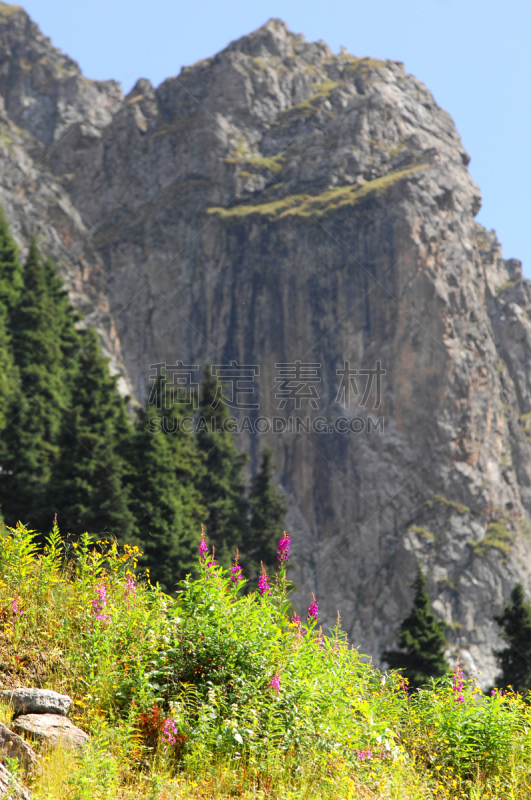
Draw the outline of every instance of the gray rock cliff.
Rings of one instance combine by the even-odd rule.
[[[418,558],[426,572],[435,611],[445,621],[452,652],[459,650],[469,669],[481,669],[485,686],[495,677],[492,647],[500,644],[492,616],[501,609],[516,579],[531,591],[531,376],[531,284],[523,279],[519,261],[504,261],[496,236],[474,222],[481,196],[467,170],[468,158],[450,117],[422,84],[398,63],[332,53],[324,42],[308,43],[277,19],[155,87],[141,79],[126,98],[116,83],[87,81],[75,63],[55,49],[23,11],[0,5],[0,91],[5,103],[0,151],[4,164],[0,201],[26,241],[25,219],[32,219],[91,324],[99,325],[118,358],[121,352],[137,398],[144,399],[150,364],[161,362],[259,364],[260,415],[362,419],[363,433],[241,435],[240,441],[255,463],[263,439],[275,448],[282,486],[289,500],[298,601],[302,606],[315,591],[325,624],[332,624],[338,609],[353,643],[374,657],[391,644],[411,601],[410,585]],[[319,362],[318,403],[279,409],[276,363]],[[383,368],[381,405],[377,409],[375,387],[363,407],[338,402],[339,370],[346,360],[356,369]],[[368,423],[382,417],[385,428],[368,433]]]

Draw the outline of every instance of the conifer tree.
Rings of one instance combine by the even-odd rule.
[[[407,678],[411,687],[417,688],[428,683],[430,678],[441,678],[448,670],[448,664],[445,655],[446,641],[444,635],[444,623],[438,622],[430,610],[430,601],[426,589],[426,581],[419,564],[413,585],[414,593],[413,606],[409,615],[403,621],[398,632],[398,650],[384,651],[383,657],[391,669],[400,670],[405,678]]]
[[[63,359],[63,370],[76,372],[75,357],[81,345],[79,334],[75,324],[79,321],[79,315],[72,305],[62,282],[52,261],[48,258],[44,262],[44,267],[49,296],[54,307],[57,321],[57,327]],[[69,376],[65,375],[64,380],[69,380]]]
[[[18,255],[18,249],[10,233],[8,225],[2,210],[0,208],[0,305],[3,305],[8,314],[12,312],[18,300],[23,287],[23,268]]]
[[[56,513],[62,529],[77,536],[86,531],[98,535],[114,536],[122,540],[129,539],[133,526],[133,516],[128,507],[128,492],[124,483],[125,464],[122,453],[133,430],[127,420],[125,403],[116,386],[116,378],[110,375],[108,361],[101,353],[96,334],[91,328],[77,335],[82,345],[74,360],[76,372],[73,378],[69,407],[64,414],[59,444],[60,452],[48,490],[48,515]]]
[[[0,476],[3,469],[8,469],[6,444],[2,434],[12,416],[16,412],[13,404],[18,384],[18,372],[15,366],[10,331],[10,316],[17,302],[23,285],[22,272],[22,265],[19,259],[17,247],[11,236],[3,211],[0,208]]]
[[[0,468],[4,465],[7,453],[4,450],[4,440],[2,437],[3,432],[15,411],[13,404],[18,383],[18,373],[15,366],[11,347],[11,343],[7,325],[8,317],[7,312],[4,306],[0,303]]]
[[[276,565],[276,554],[278,543],[282,536],[284,525],[284,519],[287,509],[283,496],[273,483],[274,466],[273,461],[273,451],[266,446],[263,450],[259,472],[252,478],[249,498],[251,515],[248,536],[243,550],[242,563],[247,573],[247,577],[258,575],[260,568],[260,562],[271,568]]]
[[[514,690],[523,693],[531,690],[531,606],[526,602],[522,585],[518,582],[513,589],[510,596],[510,602],[506,607],[501,615],[495,616],[495,620],[502,629],[501,636],[508,646],[504,650],[494,651],[501,670],[501,674],[497,680],[498,684],[504,687],[512,686]]]
[[[248,506],[245,496],[245,487],[242,474],[247,456],[238,453],[232,434],[226,428],[225,423],[228,417],[226,405],[220,395],[220,385],[216,377],[212,376],[210,365],[205,366],[201,389],[197,429],[197,445],[202,455],[204,470],[198,485],[204,505],[207,510],[206,530],[209,541],[216,549],[216,560],[225,565],[229,565],[237,547],[244,550],[248,534]]]
[[[178,424],[182,417],[182,410],[174,401],[158,410],[155,400],[139,413],[135,433],[129,451],[130,506],[134,515],[134,540],[144,552],[140,565],[149,568],[152,582],[159,582],[165,591],[170,592],[174,589],[175,583],[189,573],[196,561],[200,537],[200,527],[205,518],[206,511],[201,503],[201,495],[197,487],[203,470],[202,462],[193,434],[184,432]],[[165,377],[161,375],[155,387],[154,397],[165,394]]]
[[[0,505],[7,523],[14,524],[18,519],[45,528],[53,521],[42,518],[46,511],[45,498],[48,484],[59,453],[58,441],[61,429],[62,416],[68,404],[68,388],[64,383],[62,374],[63,358],[60,335],[61,326],[48,285],[46,270],[37,250],[36,243],[32,241],[23,274],[24,288],[11,316],[12,347],[19,376],[19,386],[14,400],[15,408],[3,434],[4,454],[0,479]]]

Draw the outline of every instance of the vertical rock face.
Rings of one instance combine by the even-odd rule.
[[[142,79],[125,99],[115,83],[85,81],[74,63],[56,51],[22,11],[7,11],[0,6],[0,88],[11,127],[16,124],[28,158],[38,152],[38,181],[54,181],[62,203],[80,230],[75,241],[91,252],[87,287],[99,287],[98,258],[104,263],[107,295],[135,393],[143,399],[151,362],[260,364],[260,414],[266,417],[295,415],[326,418],[326,433],[241,435],[241,443],[255,458],[264,438],[275,448],[282,483],[290,502],[299,601],[302,605],[315,590],[326,625],[332,623],[338,609],[354,644],[374,656],[393,643],[397,625],[411,603],[410,585],[418,558],[427,574],[435,610],[447,624],[447,637],[471,668],[482,668],[485,685],[495,677],[492,649],[498,642],[493,620],[517,578],[530,588],[531,451],[527,437],[530,410],[531,285],[522,278],[519,261],[504,261],[497,240],[474,221],[481,197],[467,170],[468,158],[451,119],[416,78],[406,74],[401,63],[332,54],[324,42],[308,43],[277,19],[155,88]],[[318,402],[279,409],[278,362],[319,363]],[[379,409],[375,383],[364,405],[348,404],[338,393],[343,362],[358,370],[372,369],[378,361],[385,372]],[[362,433],[327,432],[338,417],[362,420]],[[366,379],[357,375],[360,394]],[[369,421],[380,427],[369,434]]]
[[[97,329],[105,354],[110,358],[113,371],[121,373],[120,386],[124,393],[131,391],[125,372],[118,335],[109,307],[106,276],[87,224],[73,205],[67,191],[45,166],[51,144],[67,130],[67,136],[77,127],[89,125],[84,116],[95,93],[99,97],[107,88],[106,82],[101,90],[82,77],[77,65],[54,49],[22,9],[0,3],[0,202],[24,258],[31,236],[35,236],[41,251],[52,258],[60,271],[71,298],[83,317],[84,323]],[[109,93],[121,93],[115,83],[109,81]],[[68,183],[68,177],[61,176],[61,182]],[[107,119],[104,114],[96,115],[98,119]]]

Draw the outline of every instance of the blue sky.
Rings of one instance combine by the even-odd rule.
[[[126,93],[139,77],[147,77],[156,85],[185,66],[215,53],[230,41],[260,26],[271,17],[282,17],[294,32],[303,33],[308,40],[324,39],[336,53],[342,45],[355,55],[398,59],[432,91],[438,103],[452,115],[471,158],[470,171],[482,190],[483,206],[477,218],[483,225],[496,230],[506,256],[522,259],[525,273],[531,279],[531,238],[528,221],[531,216],[531,72],[528,41],[531,34],[531,3],[527,0],[359,0],[222,0],[141,0],[26,0],[24,7],[54,44],[77,60],[86,76],[95,79],[113,78],[121,82]]]

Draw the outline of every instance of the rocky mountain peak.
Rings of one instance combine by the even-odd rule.
[[[273,18],[258,29],[230,43],[224,52],[238,52],[256,58],[262,58],[275,57],[284,59],[292,56],[295,44],[306,42],[304,36],[293,34],[283,20]]]
[[[238,52],[253,58],[274,59],[280,59],[288,62],[296,56],[302,58],[310,65],[328,58],[333,54],[327,44],[321,41],[313,43],[308,43],[302,34],[293,34],[283,20],[272,18],[257,30],[234,41],[222,52]]]
[[[1,4],[0,9],[0,90],[9,116],[16,124],[30,132],[45,145],[50,146],[61,139],[67,130],[75,125],[81,128],[85,136],[98,137],[100,129],[107,125],[124,97],[117,81],[90,81],[83,77],[77,63],[53,46],[22,8]]]
[[[309,43],[276,19],[155,87],[141,79],[125,99],[115,81],[90,81],[35,28],[24,11],[0,11],[0,91],[7,111],[0,121],[1,201],[23,244],[35,232],[60,264],[73,295],[119,360],[120,347],[138,399],[145,397],[150,364],[167,362],[259,365],[260,415],[285,419],[301,414],[310,426],[297,433],[242,433],[238,440],[255,466],[265,440],[275,449],[280,481],[289,502],[300,602],[314,590],[325,622],[333,624],[338,608],[353,643],[375,656],[392,643],[400,620],[411,604],[410,583],[420,560],[438,616],[446,622],[448,640],[470,669],[481,666],[486,683],[494,677],[493,647],[499,643],[492,615],[500,610],[516,579],[531,589],[531,457],[530,434],[531,284],[523,279],[518,261],[505,262],[497,238],[474,222],[481,196],[467,169],[469,159],[449,114],[440,108],[427,88],[398,62],[332,53],[323,42]],[[278,406],[276,365],[298,361],[319,364],[318,405],[296,411]],[[339,396],[338,371],[347,362],[356,370],[358,392],[350,405]],[[364,396],[362,379],[378,363],[386,371],[381,393]],[[327,436],[311,427],[317,417],[327,419]],[[353,426],[348,436],[334,427],[338,417]]]

